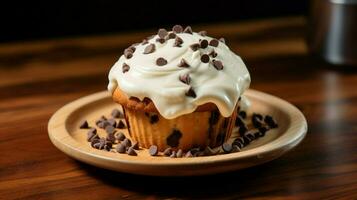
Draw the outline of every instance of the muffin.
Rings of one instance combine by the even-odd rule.
[[[152,145],[156,145],[161,152],[168,147],[176,149],[188,150],[195,147],[215,147],[220,145],[230,137],[239,107],[239,100],[250,83],[250,75],[242,59],[228,48],[223,38],[217,39],[207,36],[205,30],[198,33],[192,31],[191,27],[182,28],[179,24],[170,31],[159,29],[158,33],[145,39],[140,43],[136,43],[125,49],[123,54],[110,70],[108,89],[111,93],[114,101],[122,105],[130,137],[144,148],[148,148]]]

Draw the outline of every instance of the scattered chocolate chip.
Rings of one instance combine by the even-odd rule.
[[[176,151],[172,151],[171,156],[170,154],[170,158],[176,158]]]
[[[109,125],[110,125],[106,120],[104,121],[102,121],[97,124],[98,127],[104,129]]]
[[[213,110],[215,111],[212,111],[209,119],[209,123],[210,125],[214,125],[218,122],[220,113],[219,112],[218,110]]]
[[[127,147],[131,147],[132,145],[131,141],[129,140],[131,139],[125,138],[124,141],[121,142],[121,144],[125,145]]]
[[[242,141],[233,140],[235,141],[231,144],[234,146],[238,146],[240,149],[244,147],[243,142],[244,144],[244,140],[242,138]]]
[[[146,46],[143,53],[145,54],[149,54],[155,51],[155,44],[150,44]]]
[[[162,44],[164,44],[166,40],[163,38],[158,38],[157,37],[156,42],[158,42]]]
[[[95,137],[97,138],[93,138],[90,142],[91,142],[91,145],[94,149],[94,145],[98,143],[99,143],[99,137]]]
[[[115,143],[115,139],[116,141],[114,134],[112,133],[108,133],[110,134],[107,134],[106,140],[112,143]]]
[[[139,150],[139,143],[135,141],[132,146],[134,148],[132,149]]]
[[[222,70],[223,69],[223,65],[221,61],[217,60],[213,60],[213,66],[218,70]]]
[[[216,152],[212,150],[208,145],[204,150],[205,151],[203,151],[205,156],[209,156],[217,154],[216,153]]]
[[[181,158],[183,155],[183,151],[180,149],[179,149],[176,154],[177,159],[178,158]]]
[[[209,43],[210,46],[217,47],[219,45],[219,41],[216,39],[212,39]]]
[[[226,42],[224,38],[223,37],[219,39],[219,41],[225,44]]]
[[[250,131],[248,132],[244,135],[250,139],[250,141],[254,141],[252,140],[256,139],[254,135],[256,132]]]
[[[122,129],[126,128],[125,127],[125,125],[123,121],[122,120],[118,120],[120,121],[117,123],[117,128]]]
[[[189,26],[187,26],[184,30],[183,32],[185,33],[192,34],[193,32],[191,27]]]
[[[235,122],[235,126],[237,126],[242,127],[240,126],[245,126],[244,120],[239,116],[237,116]]]
[[[185,157],[193,157],[192,153],[190,152],[192,151],[188,151],[187,153],[186,151]]]
[[[213,48],[212,50],[209,54],[209,56],[213,57],[214,59],[217,55],[217,54]]]
[[[123,118],[124,117],[123,113],[119,110],[117,109],[113,109],[111,113],[111,116],[114,118]]]
[[[162,28],[163,29],[159,29],[158,32],[158,36],[161,38],[166,38],[164,37],[168,34],[167,30]]]
[[[84,120],[80,122],[80,124],[79,128],[81,129],[85,129],[89,128],[89,126],[87,120]]]
[[[135,46],[133,45],[129,46],[128,49],[129,49],[134,53],[136,50]]]
[[[129,147],[127,151],[127,154],[131,156],[137,156],[137,154],[133,147]]]
[[[172,149],[170,148],[166,148],[163,153],[165,156],[170,156],[172,152]]]
[[[109,134],[114,134],[116,132],[115,127],[114,127],[110,125],[108,125],[107,127],[106,125],[105,131]]]
[[[204,39],[200,41],[200,48],[205,49],[208,45],[208,41]]]
[[[129,71],[130,70],[130,66],[128,64],[124,63],[123,62],[122,68],[122,72],[125,73]]]
[[[243,136],[243,145],[245,146],[249,145],[251,140],[247,137],[245,136]]]
[[[172,29],[173,32],[177,33],[181,33],[183,31],[183,27],[180,25],[175,25]]]
[[[111,126],[116,127],[117,122],[116,121],[115,119],[111,118],[112,119],[108,119],[107,121]]]
[[[246,112],[244,111],[239,111],[238,115],[242,118],[245,119],[247,116]]]
[[[181,82],[186,84],[189,85],[191,81],[191,79],[189,75],[190,74],[182,74],[184,75],[180,75],[179,79]]]
[[[263,118],[262,115],[254,113],[252,117],[252,123],[255,128],[260,128],[262,126],[262,122]]]
[[[232,152],[237,152],[241,151],[241,148],[237,145],[233,145],[232,148]]]
[[[222,145],[223,152],[224,151],[226,153],[230,153],[232,150],[232,145],[230,143],[226,142]]]
[[[205,30],[198,32],[198,34],[202,36],[206,36],[207,35],[207,31],[203,31]]]
[[[158,153],[158,147],[155,145],[151,145],[149,149],[149,154],[152,156],[156,156]]]
[[[100,150],[104,149],[109,151],[111,149],[112,145],[112,143],[108,141],[104,138],[99,138],[101,139],[97,140],[97,143],[95,143],[94,142],[93,147]]]
[[[176,34],[172,32],[170,33],[169,33],[165,39],[168,40],[168,39],[172,39],[176,38]]]
[[[116,137],[119,141],[123,141],[126,137],[125,136],[122,132],[119,132],[116,136]]]
[[[244,135],[248,130],[247,126],[245,125],[243,125],[239,127],[238,133],[242,136],[244,136]]]
[[[94,139],[99,138],[97,134],[97,130],[95,128],[91,128],[87,133],[87,141],[89,142],[93,140]]]
[[[175,41],[173,46],[176,47],[181,47],[181,45],[183,42],[183,41],[180,37],[176,36]]]
[[[126,149],[125,145],[121,144],[118,144],[116,147],[116,151],[119,153],[125,153]]]
[[[201,149],[198,147],[190,149],[190,151],[192,154],[193,155],[198,154],[196,153],[200,152]]]
[[[238,143],[243,144],[244,143],[244,139],[241,137],[236,138],[233,142],[233,144],[237,144]]]
[[[264,122],[268,124],[267,125],[271,128],[277,128],[278,126],[278,125],[274,120],[272,116],[266,115],[264,119]]]
[[[156,60],[156,64],[159,66],[163,66],[167,64],[167,60],[161,57]]]
[[[148,40],[152,38],[147,38],[149,39],[143,39],[142,43],[140,44],[144,45],[149,43]]]
[[[126,49],[125,48],[124,53],[125,58],[129,59],[133,56],[133,52],[132,49]]]
[[[182,134],[179,130],[175,129],[174,129],[171,134],[167,137],[166,141],[167,145],[169,145],[171,147],[175,147],[179,146],[179,140],[181,139],[182,135]]]
[[[201,57],[201,62],[206,63],[208,63],[210,59],[208,55],[207,54],[203,54]]]
[[[257,138],[265,136],[265,133],[263,133],[259,131],[254,133],[254,137]]]
[[[190,66],[189,65],[186,61],[187,60],[181,59],[180,64],[179,62],[178,67],[182,67],[186,68]]]
[[[197,95],[196,94],[192,87],[188,88],[190,89],[185,93],[186,96],[196,98]]]
[[[191,44],[190,47],[193,51],[197,51],[199,49],[200,45],[201,44],[195,43],[193,44]]]
[[[159,120],[159,116],[155,114],[153,115],[151,115],[150,118],[150,123],[153,124],[157,123]]]

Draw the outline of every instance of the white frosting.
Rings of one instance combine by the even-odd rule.
[[[204,49],[200,48],[194,52],[189,46],[195,43],[199,43],[199,39],[205,39],[209,41],[213,38],[206,36],[202,36],[196,33],[191,34],[185,33],[179,33],[178,35],[183,41],[181,47],[174,47],[175,38],[168,40],[163,44],[156,42],[157,36],[149,40],[149,44],[138,44],[132,58],[128,59],[122,56],[120,58],[110,70],[108,90],[113,93],[116,87],[118,87],[129,96],[138,97],[141,101],[146,97],[151,99],[159,112],[165,118],[170,119],[193,112],[198,106],[210,102],[214,103],[218,108],[223,116],[227,117],[231,115],[240,96],[249,87],[250,81],[250,76],[246,67],[241,58],[232,52],[224,43],[220,42],[217,47],[209,46]],[[224,66],[223,70],[217,70],[212,64],[212,56],[209,63],[203,63],[200,58],[202,54],[209,54],[213,49],[217,53],[217,57],[213,58],[222,62]],[[188,73],[192,79],[190,85],[185,84],[179,80],[179,76]],[[147,54],[143,54],[145,47],[151,43],[155,44],[156,49],[153,53]],[[167,59],[167,64],[163,66],[157,66],[156,59],[160,57]],[[185,95],[191,85],[197,96],[193,98]],[[186,60],[190,67],[186,68],[178,66],[182,58]],[[124,62],[130,66],[130,70],[125,73],[121,70]]]

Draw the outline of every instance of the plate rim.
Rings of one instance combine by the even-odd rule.
[[[137,158],[131,157],[133,156],[124,155],[126,159],[113,158],[106,155],[107,152],[98,151],[94,153],[93,152],[89,152],[77,141],[71,137],[65,126],[65,120],[76,110],[88,104],[88,103],[100,100],[104,98],[110,98],[110,93],[106,91],[97,92],[77,99],[68,103],[55,112],[51,117],[48,123],[48,134],[51,141],[56,147],[67,155],[74,158],[88,163],[85,159],[81,159],[80,156],[72,155],[67,152],[70,149],[86,156],[121,164],[131,165],[154,166],[185,166],[195,164],[200,164],[207,165],[227,162],[254,157],[258,157],[262,155],[271,153],[275,151],[280,150],[281,155],[297,146],[304,138],[307,132],[307,123],[306,119],[299,109],[290,103],[278,97],[257,90],[249,89],[245,93],[249,98],[249,96],[261,99],[260,95],[265,97],[266,101],[274,99],[273,104],[279,104],[285,108],[291,121],[295,120],[295,127],[289,126],[285,132],[275,140],[252,149],[246,150],[238,153],[224,154],[207,157],[171,159],[164,157],[153,157],[153,161],[155,159],[161,160],[158,162],[153,162],[141,161]],[[61,142],[61,136],[63,137],[67,135],[69,136],[69,143]],[[63,123],[62,127],[55,126],[58,123]],[[59,118],[63,118],[64,120],[58,122]],[[292,132],[291,129],[297,129]],[[262,149],[269,147],[263,151]],[[275,159],[273,158],[265,162]],[[63,148],[64,146],[68,149]]]

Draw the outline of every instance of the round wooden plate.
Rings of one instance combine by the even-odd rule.
[[[307,131],[307,124],[304,116],[298,109],[289,103],[281,99],[265,93],[253,90],[249,90],[244,93],[248,97],[252,104],[247,114],[254,112],[272,115],[279,125],[278,129],[273,129],[267,132],[265,136],[254,141],[240,152],[205,157],[183,158],[155,157],[149,156],[147,150],[142,150],[138,151],[138,156],[132,156],[92,148],[86,140],[87,129],[79,129],[79,123],[85,119],[91,124],[95,124],[95,120],[104,115],[108,116],[113,108],[120,108],[120,106],[112,101],[110,94],[106,91],[93,94],[74,101],[66,105],[57,111],[51,118],[48,125],[49,136],[53,144],[59,149],[71,157],[89,164],[104,168],[128,173],[159,176],[182,176],[211,174],[236,170],[256,165],[270,161],[280,156],[297,145],[304,137]],[[99,133],[105,135],[104,131]]]

